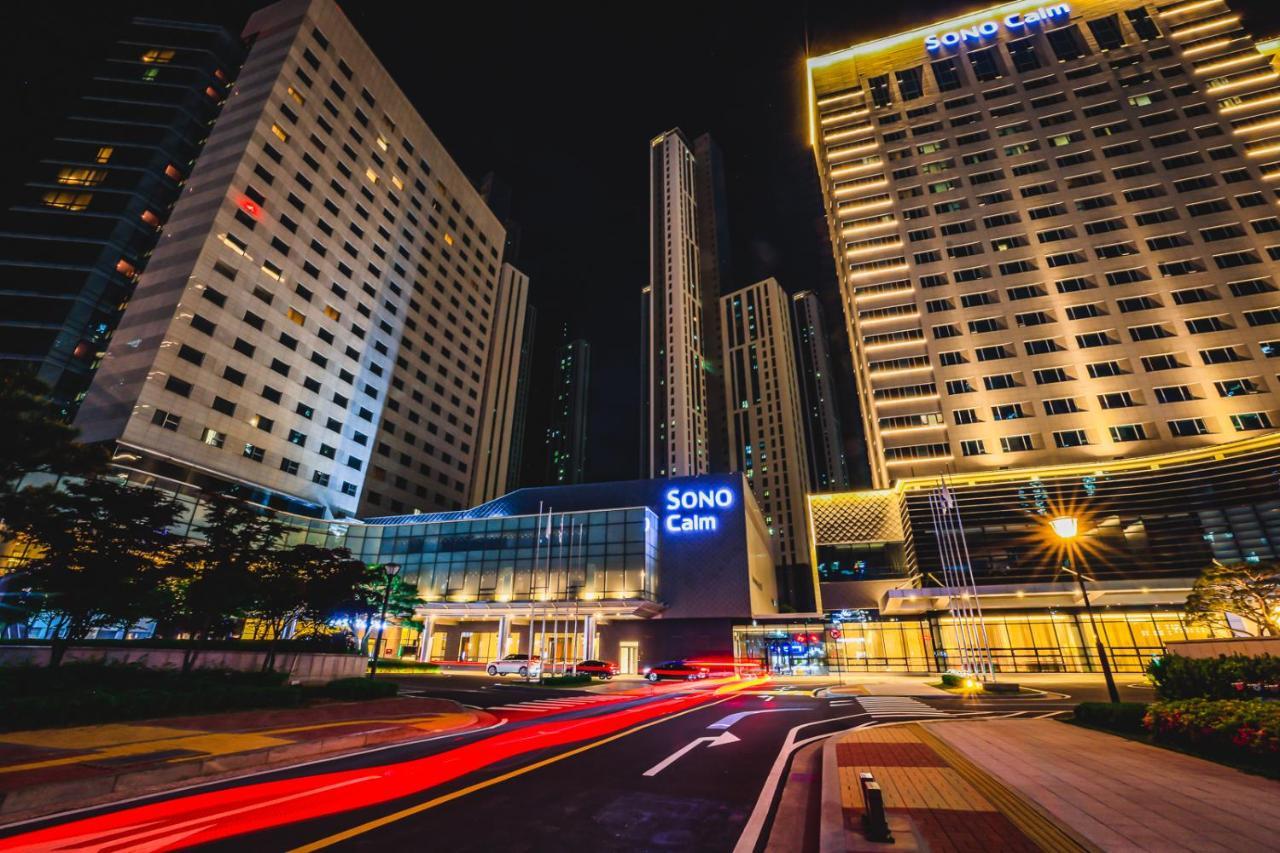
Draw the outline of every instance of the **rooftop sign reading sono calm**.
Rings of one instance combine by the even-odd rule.
[[[1007,16],[1002,21],[990,20],[956,30],[927,36],[924,43],[927,50],[934,53],[945,47],[954,47],[964,42],[979,42],[998,33],[1001,26],[1015,34],[1019,34],[1028,27],[1048,20],[1068,17],[1070,13],[1069,4],[1056,4],[1023,13],[1014,13]]]

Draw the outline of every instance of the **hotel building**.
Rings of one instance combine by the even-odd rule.
[[[181,483],[243,486],[252,499],[321,518],[460,508],[506,483],[475,484],[495,459],[505,459],[513,404],[491,419],[483,415],[496,390],[495,358],[515,374],[527,282],[516,270],[502,267],[503,226],[332,0],[285,0],[253,14],[242,36],[252,45],[227,105],[189,179],[77,418],[84,440],[115,442],[117,464]]]
[[[814,291],[804,291],[791,296],[793,335],[796,347],[797,381],[801,394],[808,459],[810,488],[817,493],[847,489],[850,484],[842,440],[842,429],[834,396],[833,373],[826,335],[827,329],[820,301]]]
[[[900,478],[1112,460],[1218,444],[1277,427],[1280,321],[1280,227],[1274,186],[1280,175],[1280,78],[1226,3],[1210,0],[1151,4],[1092,0],[1069,4],[1005,4],[808,60],[811,131],[840,279],[875,487],[887,487]]]
[[[221,27],[135,17],[124,30],[73,111],[43,151],[23,191],[0,225],[0,364],[26,369],[51,387],[51,395],[69,420],[75,413],[160,238],[160,234],[237,76],[245,50],[238,39]]]

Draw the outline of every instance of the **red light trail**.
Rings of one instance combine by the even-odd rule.
[[[535,751],[612,734],[657,717],[681,711],[768,680],[761,678],[731,682],[715,688],[584,719],[552,721],[494,735],[444,752],[392,764],[245,785],[133,807],[0,839],[0,851],[82,851],[156,853],[383,803],[431,789],[505,759]]]

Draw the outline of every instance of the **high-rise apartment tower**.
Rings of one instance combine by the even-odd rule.
[[[819,492],[845,490],[850,486],[842,440],[842,431],[833,388],[833,374],[826,336],[824,317],[819,299],[813,291],[804,291],[791,296],[793,336],[796,348],[796,371],[801,400],[806,441],[810,489]]]

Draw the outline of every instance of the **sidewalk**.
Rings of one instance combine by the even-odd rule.
[[[483,727],[496,721],[488,712],[467,710],[449,700],[404,697],[364,702],[329,703],[301,709],[272,709],[99,725],[0,733],[0,821],[5,823],[62,810],[163,789],[178,784],[215,779],[374,746]]]
[[[860,729],[824,743],[821,851],[874,850],[1102,850],[1219,851],[1274,848],[1280,833],[1280,783],[1243,773],[1196,758],[1052,720],[996,719],[965,721],[936,721]],[[897,842],[893,846],[868,842],[860,831],[863,806],[858,774],[869,771],[881,786],[889,824]]]

